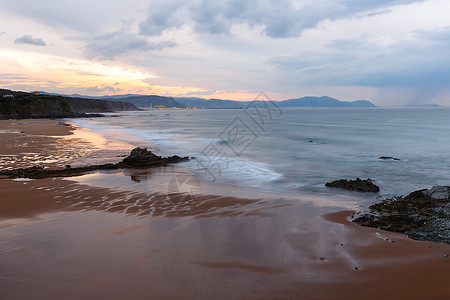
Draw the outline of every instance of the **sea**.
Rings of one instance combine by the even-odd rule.
[[[437,185],[450,185],[450,109],[446,108],[275,108],[225,109],[167,109],[112,113],[103,118],[71,119],[71,123],[94,131],[114,140],[127,142],[142,147],[147,147],[159,155],[173,155],[188,156],[195,159],[179,164],[202,181],[259,191],[296,195],[316,193],[349,193],[345,191],[325,187],[326,182],[340,179],[371,178],[380,188],[379,197],[406,195],[415,190],[427,188]],[[383,155],[393,159],[380,159]]]

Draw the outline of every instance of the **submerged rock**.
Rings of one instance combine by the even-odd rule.
[[[373,183],[373,180],[369,178],[364,180],[358,178],[355,180],[350,180],[342,179],[331,182],[326,183],[325,186],[330,187],[342,188],[343,189],[361,192],[377,192],[379,191],[379,187]]]
[[[105,170],[129,168],[144,167],[154,167],[165,166],[172,163],[176,163],[188,160],[190,158],[177,156],[164,157],[158,156],[147,150],[147,148],[136,148],[131,151],[130,155],[125,158],[120,162],[115,164],[111,164],[95,165],[75,168],[67,165],[65,169],[47,169],[37,166],[28,168],[9,170],[0,170],[0,176],[5,176],[12,179],[17,178],[31,178],[35,179],[39,178],[56,177],[63,177],[76,176],[88,172],[100,170]]]
[[[352,221],[360,225],[372,227],[403,233],[414,239],[435,241],[450,244],[450,186],[435,186],[429,189],[415,191],[404,197],[395,197],[386,199],[379,203],[372,205],[369,213],[360,215]]]
[[[384,160],[394,160],[399,161],[400,159],[395,157],[387,156],[382,156],[380,157],[379,158],[379,159]]]

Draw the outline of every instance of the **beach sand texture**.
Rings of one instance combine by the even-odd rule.
[[[315,198],[307,195],[291,196],[259,193],[202,183],[202,193],[195,194],[171,192],[166,181],[186,171],[181,168],[169,167],[153,169],[126,170],[93,174],[76,178],[51,178],[36,180],[18,180],[0,179],[0,299],[284,299],[450,299],[450,245],[412,240],[399,234],[357,226],[348,220],[354,212],[334,199]],[[134,145],[108,140],[87,130],[66,125],[58,120],[13,120],[0,122],[0,169],[37,165],[61,169],[67,164],[75,165],[119,161]]]

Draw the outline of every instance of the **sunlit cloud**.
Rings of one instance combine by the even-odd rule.
[[[134,69],[104,64],[93,61],[78,59],[73,59],[57,56],[35,53],[31,54],[27,52],[4,50],[0,50],[0,62],[2,63],[6,61],[11,65],[10,70],[4,69],[2,70],[10,73],[21,71],[24,76],[17,76],[13,78],[9,78],[14,85],[36,85],[39,87],[44,87],[56,84],[55,89],[62,88],[66,90],[70,87],[78,89],[83,88],[88,81],[91,84],[113,84],[120,81],[125,86],[145,86],[141,80],[147,78],[157,78],[154,75]]]
[[[51,88],[53,92],[68,93],[84,93],[90,95],[94,95],[138,93],[147,93],[171,96],[200,95],[206,91],[204,88],[169,86],[153,84],[150,82],[158,77],[154,75],[134,69],[105,64],[93,61],[80,59],[72,59],[56,56],[35,53],[31,55],[27,52],[0,50],[0,63],[7,61],[10,63],[15,62],[11,72],[2,74],[3,81],[2,84],[6,87],[11,87],[22,88],[26,90],[31,90]],[[20,70],[24,73],[11,73]]]

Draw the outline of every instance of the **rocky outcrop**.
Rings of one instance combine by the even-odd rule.
[[[110,101],[93,99],[75,98],[66,97],[54,95],[33,94],[0,89],[0,95],[7,95],[12,97],[5,98],[0,96],[0,116],[4,119],[44,118],[87,117],[98,116],[91,113],[98,113],[128,110],[140,110],[130,103],[115,101]]]
[[[379,191],[379,187],[373,183],[373,180],[369,178],[364,180],[358,178],[355,180],[350,180],[342,179],[331,182],[326,183],[325,186],[330,187],[339,188],[353,191],[364,192],[377,192]]]
[[[63,97],[68,104],[71,110],[76,113],[97,113],[117,111],[131,111],[136,110],[134,111],[140,110],[136,106],[128,102],[116,101],[93,99],[77,98]]]
[[[165,164],[174,163],[189,159],[186,157],[172,156],[163,158],[154,154],[146,148],[139,148],[139,147],[132,150],[129,156],[123,159],[122,164],[133,167],[140,166],[151,166]]]
[[[430,189],[414,191],[405,197],[395,197],[386,199],[379,203],[370,206],[370,212],[366,214],[360,214],[352,221],[360,225],[373,227],[402,233],[414,239],[435,241],[450,244],[450,186],[436,186]]]
[[[158,156],[149,151],[145,148],[136,148],[131,151],[131,154],[118,163],[114,164],[107,164],[73,168],[68,164],[65,169],[47,169],[37,166],[26,168],[10,170],[0,170],[0,176],[4,176],[11,179],[20,178],[28,178],[35,179],[53,177],[64,177],[77,176],[89,172],[100,170],[107,170],[142,167],[154,167],[165,166],[172,163],[176,163],[189,160],[189,158],[177,156],[164,157]]]

